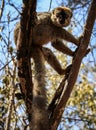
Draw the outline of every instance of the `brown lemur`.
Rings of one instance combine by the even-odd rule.
[[[69,8],[65,7],[58,7],[54,9],[53,8],[52,12],[47,12],[37,13],[38,23],[33,29],[33,44],[36,45],[41,46],[43,54],[44,54],[45,60],[47,60],[50,65],[60,74],[64,74],[66,73],[66,69],[62,69],[62,68],[59,62],[56,57],[51,51],[50,49],[42,47],[45,44],[46,44],[51,41],[53,47],[58,50],[70,56],[73,56],[74,54],[74,52],[66,46],[63,44],[62,40],[65,40],[74,43],[77,47],[79,44],[79,40],[74,37],[74,36],[64,29],[61,27],[65,27],[69,25],[71,20],[72,14],[71,10]],[[14,31],[14,37],[15,43],[17,43],[18,33],[20,28],[20,24],[18,23]]]
[[[50,65],[60,74],[65,74],[67,70],[68,69],[62,69],[62,68],[59,62],[56,57],[50,49],[43,47],[43,45],[49,43],[47,42],[51,42],[53,47],[67,55],[72,56],[74,55],[74,52],[72,51],[67,47],[63,44],[62,40],[66,40],[73,43],[77,46],[79,45],[79,40],[74,37],[74,36],[64,29],[62,28],[68,26],[70,23],[72,15],[72,13],[70,9],[66,7],[58,7],[54,9],[53,8],[52,12],[48,12],[38,13],[37,14],[38,21],[36,26],[33,29],[33,31],[32,36],[33,34],[32,41],[32,52],[31,56],[34,60],[35,64],[35,77],[36,81],[34,82],[33,91],[33,97],[32,106],[33,110],[32,121],[32,130],[47,130],[51,129],[47,127],[48,125],[48,121],[47,102],[46,92],[45,83],[45,72],[44,59],[47,60]],[[20,23],[18,23],[14,31],[14,38],[16,45],[17,43],[17,41],[20,27]]]

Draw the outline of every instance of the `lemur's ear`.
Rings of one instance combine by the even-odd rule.
[[[54,14],[54,8],[52,11],[52,14]]]
[[[72,18],[73,14],[71,11],[71,15],[70,18]]]

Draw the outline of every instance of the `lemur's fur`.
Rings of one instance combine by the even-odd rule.
[[[42,46],[42,45],[46,44],[51,41],[53,47],[62,52],[68,55],[73,56],[74,54],[74,52],[66,46],[63,44],[62,40],[66,40],[73,43],[78,46],[79,44],[79,40],[74,37],[74,36],[64,29],[61,27],[65,27],[69,25],[70,24],[71,16],[72,18],[72,13],[70,9],[66,7],[58,7],[54,9],[52,10],[54,11],[50,12],[37,13],[38,23],[33,29],[33,44],[36,45]],[[45,59],[46,61],[48,58],[48,63],[60,74],[65,74],[66,71],[63,69],[62,68],[59,62],[56,58],[54,54],[50,53],[48,50],[46,54],[44,53],[46,57]],[[20,23],[18,23],[14,31],[14,38],[16,44],[17,42],[18,34],[20,27]],[[55,61],[55,69],[54,67],[54,63],[52,59],[52,57],[50,60],[50,56],[48,56],[52,54],[56,60]],[[43,52],[46,52],[46,50],[47,49],[43,48],[43,50],[46,49]],[[60,65],[58,68],[58,64]],[[57,64],[57,68],[56,66]]]
[[[35,65],[35,76],[33,88],[33,93],[32,108],[32,122],[31,129],[34,130],[49,130],[48,118],[47,105],[46,87],[44,86],[46,86],[45,75],[45,70],[46,72],[44,62],[44,56],[41,50],[41,48],[34,46],[33,50],[32,51],[34,61]]]

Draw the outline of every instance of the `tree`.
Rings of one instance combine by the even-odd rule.
[[[9,113],[7,118],[4,117],[4,121],[6,118],[6,129],[12,128],[13,129],[19,128],[19,120],[18,115],[16,111],[16,107],[15,102],[18,104],[16,99],[13,98],[15,98],[14,94],[15,95],[20,99],[21,97],[19,90],[21,87],[21,93],[22,93],[24,97],[26,97],[23,102],[20,101],[20,105],[16,106],[23,106],[23,109],[26,105],[26,115],[28,115],[27,120],[23,116],[22,118],[25,124],[25,129],[27,126],[27,121],[30,123],[31,122],[30,117],[32,113],[31,109],[32,105],[32,90],[33,88],[31,71],[31,62],[29,56],[30,55],[25,55],[27,50],[28,52],[27,54],[29,54],[31,50],[29,49],[30,47],[30,41],[32,37],[32,31],[30,26],[30,22],[31,20],[34,26],[35,22],[36,21],[34,21],[36,16],[34,14],[36,6],[36,1],[27,1],[29,2],[24,1],[24,5],[25,5],[22,11],[21,22],[24,28],[24,31],[21,30],[20,37],[18,41],[18,52],[17,54],[19,71],[19,76],[21,85],[17,84],[15,85],[15,82],[19,80],[17,80],[16,69],[16,65],[13,46],[11,45],[10,38],[11,29],[9,28],[10,26],[11,19],[11,14],[9,13],[7,14],[8,22],[4,21],[2,25],[2,30],[1,40],[4,45],[2,46],[1,44],[2,50],[2,55],[6,53],[4,52],[8,52],[7,55],[6,60],[5,58],[6,63],[0,70],[4,70],[2,74],[2,86],[0,92],[1,90],[1,102],[5,102],[7,104],[0,108],[2,109],[1,110],[2,114],[6,115],[6,111],[10,112]],[[96,16],[96,8],[95,10],[96,5],[96,1],[94,0],[93,0],[90,11],[89,12],[84,32],[84,36],[79,47],[75,57],[73,61],[72,62],[72,68],[69,74],[62,79],[62,81],[57,89],[55,95],[54,93],[54,97],[49,106],[51,109],[50,115],[51,115],[49,120],[51,123],[51,128],[55,130],[58,126],[60,122],[64,109],[71,93],[74,85],[75,84],[79,69],[81,62],[88,45],[92,31],[92,30]],[[4,32],[5,30],[6,32],[6,27],[3,31],[4,24],[8,23],[8,36],[7,38]],[[72,95],[76,97],[76,93],[78,98],[79,98],[78,93],[78,86],[76,91]],[[17,10],[18,10],[14,5],[9,2],[9,5],[13,7]],[[0,124],[3,129],[4,126],[2,119]],[[26,38],[26,30],[27,30],[29,35]],[[69,102],[69,105],[72,104],[72,98]],[[86,80],[85,78],[83,83],[83,79],[82,81],[82,85],[83,85]],[[62,93],[64,88],[65,87],[66,87],[66,89],[64,93]],[[15,89],[17,89],[17,95],[15,93]],[[10,99],[10,102],[8,106],[8,103],[8,99]],[[74,103],[75,107],[76,105],[78,101]],[[18,89],[14,86],[20,87],[20,88]],[[1,65],[3,65],[3,63],[1,60]],[[24,47],[27,46],[25,51]],[[22,50],[22,56],[20,53]],[[82,120],[82,116],[80,114],[80,116]],[[15,67],[13,69],[12,65],[13,66]],[[10,95],[12,95],[11,99]],[[90,124],[90,120],[88,123]],[[80,100],[81,102],[81,99],[77,99]],[[28,20],[25,19],[29,18],[28,19]],[[28,26],[25,25],[29,24],[28,25]],[[23,115],[23,113],[20,114]],[[71,120],[71,118],[68,119]],[[14,124],[14,126],[11,125]],[[75,5],[75,0],[74,3]],[[28,38],[31,37],[30,39]],[[4,47],[5,44],[5,49]],[[20,69],[21,66],[21,71]],[[92,127],[91,125],[90,128]]]

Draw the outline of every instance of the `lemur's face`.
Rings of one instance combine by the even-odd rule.
[[[71,12],[70,8],[64,7],[59,7],[55,8],[52,12],[51,19],[53,23],[57,26],[61,27],[65,27],[69,25],[71,20],[72,14],[72,10]]]

